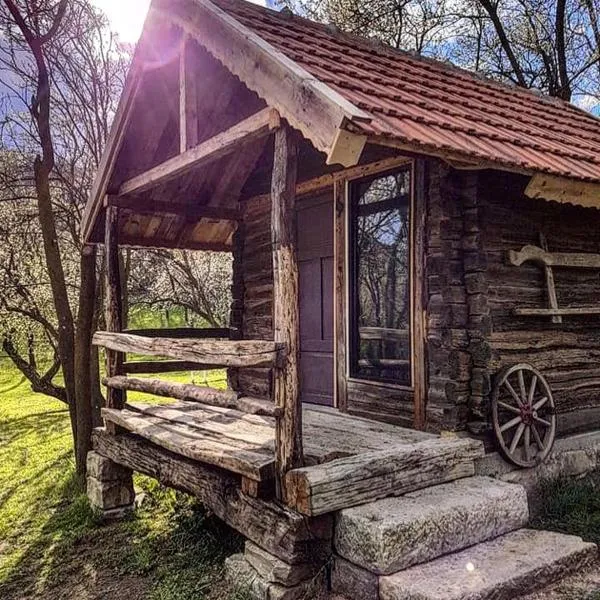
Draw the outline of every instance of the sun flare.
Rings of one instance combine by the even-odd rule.
[[[150,0],[94,0],[96,5],[106,14],[114,31],[118,33],[123,42],[135,43],[140,36],[145,18],[150,4]]]
[[[145,19],[151,2],[151,0],[94,0],[96,6],[106,14],[114,31],[119,34],[121,41],[131,43],[136,43],[140,37]],[[252,2],[261,5],[266,6],[270,5],[269,0],[249,0]]]

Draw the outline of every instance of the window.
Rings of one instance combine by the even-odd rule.
[[[411,169],[398,171],[352,182],[350,189],[350,376],[361,379],[384,381],[410,386],[411,380]]]

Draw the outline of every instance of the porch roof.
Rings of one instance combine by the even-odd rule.
[[[240,0],[213,0],[218,6],[354,105],[371,115],[371,121],[354,121],[349,128],[369,136],[369,140],[424,154],[440,155],[445,158],[532,173],[544,173],[590,181],[600,181],[600,119],[567,102],[513,86],[501,84],[442,62],[425,58],[356,36],[341,33],[333,27],[316,23],[286,11],[278,12]]]

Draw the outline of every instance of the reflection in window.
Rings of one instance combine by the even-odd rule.
[[[351,233],[351,376],[366,379],[389,381],[407,385],[411,385],[410,342],[411,304],[410,299],[410,170],[402,171],[354,183],[351,189],[350,229]]]

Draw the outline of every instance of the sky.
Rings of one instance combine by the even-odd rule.
[[[122,41],[132,43],[137,42],[141,32],[144,21],[151,0],[94,0],[95,4],[106,14],[111,22],[113,28],[119,35]],[[259,4],[267,4],[269,0],[252,0]]]

